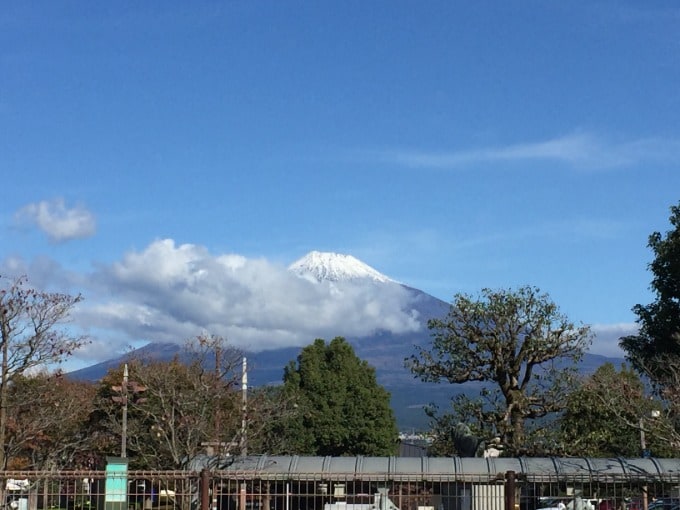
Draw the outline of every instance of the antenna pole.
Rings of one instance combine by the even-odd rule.
[[[246,357],[243,357],[242,366],[242,414],[241,437],[241,455],[246,456],[247,454],[247,388],[248,384],[247,375],[247,362]]]

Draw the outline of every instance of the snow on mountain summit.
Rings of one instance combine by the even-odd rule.
[[[303,277],[311,277],[318,281],[342,281],[360,279],[368,279],[379,282],[387,282],[394,281],[352,256],[348,255],[326,252],[313,251],[291,264],[287,269]]]

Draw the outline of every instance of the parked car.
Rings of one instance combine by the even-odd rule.
[[[570,500],[569,498],[561,497],[541,497],[539,500],[538,509],[547,510],[554,510],[565,509],[567,504]]]
[[[680,510],[680,499],[676,498],[658,498],[649,503],[648,510]]]

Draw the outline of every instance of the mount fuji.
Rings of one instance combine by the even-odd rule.
[[[351,316],[346,331],[339,330],[332,336],[344,336],[353,347],[357,355],[375,368],[377,379],[392,395],[392,406],[401,429],[425,428],[427,419],[421,407],[432,402],[445,409],[452,395],[462,392],[478,392],[478,385],[453,386],[446,384],[427,384],[415,379],[404,365],[404,359],[413,354],[415,345],[425,345],[430,337],[426,325],[428,319],[445,316],[450,307],[448,303],[419,290],[396,281],[350,255],[313,251],[288,266],[287,271],[312,285],[327,286],[328,300],[348,300],[360,295],[367,301],[363,307],[366,316],[374,316],[376,326],[368,332],[352,333]],[[284,367],[299,354],[301,348],[315,339],[309,338],[299,346],[275,347],[254,352],[244,349],[249,369],[249,381],[252,386],[281,383]],[[169,360],[182,355],[182,345],[165,342],[151,342],[145,346],[118,357],[69,373],[72,378],[83,380],[99,380],[109,370],[134,357]],[[619,365],[624,360],[587,354],[581,367],[582,372],[589,373],[607,361]],[[392,314],[396,317],[395,306],[401,321],[385,320],[385,316]]]
[[[293,263],[287,268],[292,272],[302,277],[320,282],[325,280],[335,282],[357,280],[368,280],[382,283],[394,281],[352,256],[328,252],[313,251]]]

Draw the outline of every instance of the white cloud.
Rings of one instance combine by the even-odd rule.
[[[93,214],[82,205],[78,205],[68,208],[62,198],[57,198],[50,201],[42,201],[26,205],[16,213],[15,218],[17,222],[36,226],[47,235],[52,242],[58,243],[92,236],[96,230],[96,222]]]
[[[638,330],[638,324],[634,323],[618,323],[614,324],[596,324],[592,326],[592,330],[595,335],[595,339],[591,347],[590,353],[613,357],[624,357],[624,352],[619,346],[619,339],[624,336],[633,335],[637,334]]]
[[[410,307],[411,294],[397,284],[384,284],[312,282],[295,276],[285,268],[262,259],[248,259],[239,255],[212,255],[205,247],[189,244],[176,245],[172,239],[154,241],[143,251],[127,253],[119,262],[102,268],[90,276],[91,290],[83,290],[87,300],[77,313],[76,320],[99,335],[117,334],[119,346],[139,340],[181,342],[204,331],[226,337],[233,345],[254,351],[307,344],[317,337],[330,338],[336,336],[359,337],[381,329],[399,333],[417,331],[423,326]]]
[[[467,150],[444,152],[431,152],[400,150],[384,151],[378,154],[382,160],[410,167],[449,168],[458,168],[473,164],[482,163],[524,161],[545,161],[559,163],[578,169],[606,169],[631,166],[640,163],[653,161],[664,162],[680,162],[680,140],[656,138],[637,139],[620,142],[610,142],[591,134],[583,133],[576,133],[548,140],[503,146],[487,147],[475,150]]]

